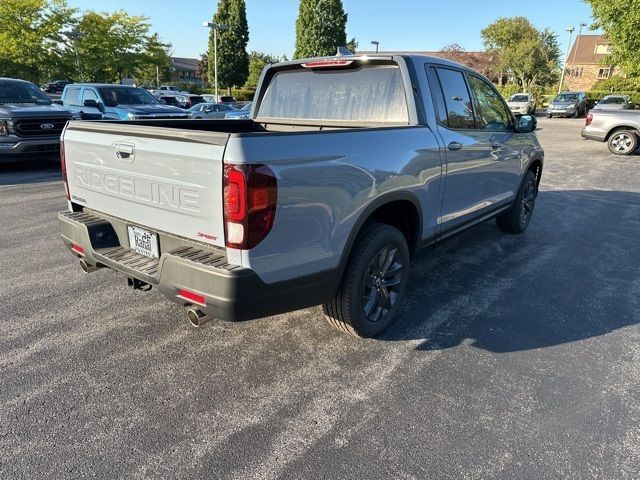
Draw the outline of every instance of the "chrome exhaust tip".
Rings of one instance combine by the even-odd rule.
[[[81,259],[80,262],[80,266],[82,270],[86,273],[91,273],[97,270],[99,268],[95,265],[92,265],[88,263],[83,259]]]
[[[206,314],[197,308],[189,308],[187,311],[187,317],[191,325],[196,328],[200,326],[209,321],[214,319],[214,317]]]

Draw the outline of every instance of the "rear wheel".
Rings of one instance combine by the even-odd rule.
[[[632,153],[638,146],[638,136],[633,132],[624,130],[615,132],[612,134],[608,141],[608,147],[611,152],[618,155],[627,155]]]
[[[533,171],[529,170],[526,174],[515,201],[511,207],[500,215],[496,217],[496,222],[499,229],[506,232],[517,234],[524,232],[530,222],[533,212],[537,195],[537,182],[536,177]]]
[[[345,270],[341,284],[334,298],[322,307],[326,318],[337,329],[358,337],[371,337],[382,333],[393,321],[405,292],[409,271],[409,253],[407,243],[402,232],[392,226],[381,224],[374,224],[361,235],[355,246]]]

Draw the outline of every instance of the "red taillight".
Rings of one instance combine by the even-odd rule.
[[[275,217],[277,198],[277,183],[275,175],[270,168],[265,165],[241,165],[225,164],[224,171],[224,197],[225,237],[227,247],[239,249],[251,249],[260,243],[268,234],[272,228]]]
[[[314,61],[303,63],[302,66],[306,68],[328,68],[345,67],[351,65],[353,62],[353,60],[317,60],[319,61]]]
[[[206,301],[204,296],[190,291],[185,289],[178,289],[178,296],[188,301],[201,306],[206,306]]]
[[[586,115],[585,124],[586,126],[590,125],[592,123],[593,117],[592,113],[588,113],[587,117]]]
[[[72,242],[71,247],[72,251],[82,256],[84,256],[85,252],[83,247],[77,244],[73,244]]]
[[[60,152],[61,168],[66,198],[70,201],[70,194],[68,185],[68,181],[66,167],[66,162],[64,146],[64,141],[61,140],[60,145]]]

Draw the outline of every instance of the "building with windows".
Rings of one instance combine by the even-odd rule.
[[[188,83],[202,85],[202,80],[196,76],[198,65],[198,59],[175,57],[171,57],[171,83]]]
[[[578,91],[591,89],[598,80],[607,79],[614,74],[615,66],[604,63],[607,57],[612,51],[612,46],[608,39],[600,35],[580,35],[575,40],[567,59],[563,90],[569,90]]]

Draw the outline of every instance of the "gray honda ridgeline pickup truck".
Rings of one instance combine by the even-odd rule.
[[[251,319],[321,304],[328,322],[350,334],[367,337],[382,333],[397,313],[408,283],[410,259],[416,252],[474,224],[495,217],[499,229],[515,234],[523,232],[531,221],[543,166],[543,152],[534,133],[535,117],[515,116],[489,81],[472,70],[448,61],[418,55],[340,56],[269,65],[264,69],[249,120],[155,120],[70,122],[63,133],[62,166],[70,208],[58,216],[63,241],[87,273],[106,266],[127,276],[129,285],[146,291],[154,285],[169,299],[189,308],[188,317],[195,326],[213,317],[231,320]]]

